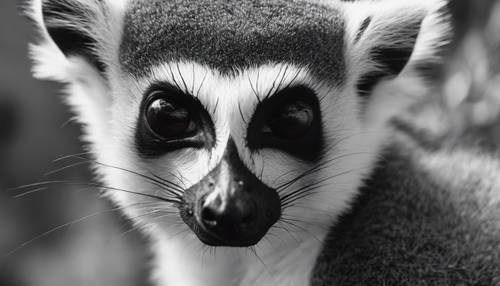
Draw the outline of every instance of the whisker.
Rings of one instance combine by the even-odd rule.
[[[173,190],[176,190],[180,192],[184,192],[184,188],[180,186],[180,185],[168,180],[161,177],[153,173],[150,174],[156,179],[159,180],[164,183],[164,184],[169,185],[174,188],[177,188]],[[175,174],[171,173],[170,174],[178,180],[181,181]],[[181,193],[177,194],[182,197],[183,194]]]
[[[290,215],[285,215],[287,216],[283,216],[283,218],[287,219],[287,220],[296,222],[297,223],[301,223],[314,226],[317,227],[319,227],[324,230],[329,230],[329,226],[326,226],[322,224],[315,222],[307,221],[303,219],[298,218]],[[325,211],[324,213],[329,214],[331,214]]]
[[[289,193],[281,198],[281,201],[284,202],[289,198],[295,194],[299,193],[305,190],[309,190],[317,186],[319,187],[319,183],[320,184],[326,181],[334,178],[338,176],[343,175],[343,172],[338,174],[333,175],[321,180],[315,182],[304,186],[294,191]]]
[[[370,153],[368,152],[353,152],[351,153],[343,154],[330,159],[326,161],[316,165],[313,167],[309,169],[292,179],[276,187],[277,192],[280,193],[295,183],[299,180],[305,177],[325,169],[331,167],[337,160],[345,158],[351,156],[365,154]],[[290,171],[280,176],[281,177],[291,172],[292,171]]]
[[[289,234],[292,239],[296,242],[300,242],[299,241],[296,236],[294,236],[290,230],[286,227],[285,226],[283,221],[282,220],[278,220],[278,222],[274,225],[273,226],[279,229],[283,230]],[[282,224],[282,226],[278,225],[281,224]]]
[[[264,269],[268,269],[262,258],[259,256],[255,248],[255,246],[252,246],[248,247],[248,248],[260,262],[264,267]]]
[[[303,198],[303,197],[299,195],[302,193],[309,192],[312,190],[317,189],[328,186],[327,184],[319,185],[340,176],[347,174],[351,172],[358,171],[364,168],[355,168],[357,169],[352,169],[341,172],[325,178],[314,183],[307,185],[296,190],[286,195],[281,198],[282,207],[283,207],[290,203],[299,199]],[[318,192],[310,192],[314,194]]]
[[[167,183],[175,187],[177,189],[173,189],[180,192],[179,196],[182,196],[183,188],[177,184],[174,183],[170,181],[160,177],[154,174],[152,175],[157,179],[154,179],[144,174],[138,172],[123,168],[104,163],[94,160],[92,160],[92,162],[97,164],[103,166],[120,170],[131,173],[146,179],[157,183],[161,185],[163,185]],[[84,158],[79,158],[82,159],[86,159]],[[171,173],[173,176],[176,176]]]
[[[247,123],[244,115],[242,110],[240,102],[238,102],[238,106],[239,112],[243,122],[245,123],[246,126],[247,124]]]
[[[294,76],[291,80],[287,85],[285,88],[289,88],[296,80],[300,74],[303,70],[303,67],[300,67],[297,71]]]
[[[290,225],[303,231],[312,237],[319,242],[321,242],[321,240],[315,235],[305,228],[297,224],[292,220],[286,218],[282,218],[282,220],[284,223],[288,223]]]
[[[250,76],[248,76],[248,80],[252,91],[256,98],[258,103],[260,104],[261,102],[259,95],[254,87],[252,82]],[[257,81],[258,81],[259,73],[258,73],[257,77]]]
[[[164,216],[163,215],[175,215],[179,213],[178,212],[171,210],[164,209],[158,208],[156,208],[149,211],[136,216],[130,217],[131,220],[134,221],[141,218],[151,216],[155,214],[161,213],[163,218]],[[155,217],[156,219],[156,216]]]
[[[10,251],[3,255],[4,259],[16,253],[26,246],[28,246],[34,242],[47,236],[57,231],[69,226],[82,222],[86,220],[103,214],[110,213],[121,210],[125,208],[132,206],[136,204],[129,205],[131,206],[117,207],[113,208],[96,212],[93,213],[68,222],[53,228],[38,235],[22,243]]]
[[[90,154],[93,152],[82,152],[80,153],[72,154],[63,156],[56,159],[51,162],[56,163],[58,162],[61,161],[71,158],[73,158],[75,156],[81,156]]]
[[[39,187],[41,188],[36,188],[36,189],[25,192],[17,195],[13,196],[14,199],[18,199],[28,195],[33,194],[38,192],[43,191],[48,189],[48,187]]]
[[[312,191],[317,189],[320,187],[308,187],[310,188],[301,189],[300,192],[297,192],[293,194],[293,196],[288,197],[287,200],[283,200],[281,203],[281,207],[285,209],[287,208],[287,206],[295,201],[299,200],[305,197],[313,195],[319,193],[316,191]]]
[[[107,186],[102,184],[89,182],[68,181],[60,180],[56,180],[52,181],[47,181],[21,186],[12,190],[19,190],[23,188],[36,187],[41,186],[45,186],[53,184],[56,184],[72,186],[86,186],[100,188],[107,190],[119,191],[132,194],[151,198],[175,204],[179,204],[183,202],[175,198],[169,198],[153,195],[137,192],[122,189],[114,187]]]
[[[92,161],[85,160],[87,161],[73,163],[64,167],[59,168],[55,170],[51,171],[45,173],[44,176],[50,176],[61,172],[68,169],[76,167],[87,164],[88,164]]]
[[[72,157],[85,161],[81,162],[78,162],[51,172],[47,173],[49,176],[56,173],[67,169],[73,167],[83,164],[93,163],[102,166],[119,170],[133,174],[143,178],[151,182],[155,185],[162,188],[162,189],[175,195],[179,197],[182,197],[184,191],[182,187],[175,183],[160,177],[153,174],[154,178],[138,172],[120,167],[100,162],[96,160],[86,158],[77,156]],[[166,189],[171,188],[173,189]]]
[[[205,82],[207,75],[208,75],[208,71],[206,71],[201,83],[200,84],[199,88],[198,89],[196,94],[196,98],[199,98],[199,95],[202,88]]]
[[[281,78],[279,83],[276,89],[276,91],[280,90],[283,84],[285,77],[286,77],[289,66],[287,64],[286,67]]]
[[[177,82],[174,75],[171,65],[168,65],[168,66],[172,80],[177,88],[180,90],[183,90]]]
[[[124,236],[138,229],[142,228],[146,228],[154,224],[153,222],[149,222],[141,225],[136,225],[125,231],[120,234],[123,236]],[[158,215],[151,218],[150,219],[150,220],[155,221],[171,215],[172,214],[167,214],[169,215]],[[179,226],[177,225],[181,225],[184,223],[174,222],[173,222],[168,226],[172,227]]]
[[[220,97],[217,97],[216,103],[212,111],[212,113],[215,117],[217,111],[220,99]]]
[[[259,94],[260,94],[259,88],[260,84],[259,85],[260,77],[261,69],[259,69],[261,68],[257,69],[257,73],[256,82],[255,89],[258,95]]]
[[[194,95],[194,91],[196,79],[195,74],[195,65],[193,61],[192,66],[192,79],[191,94]]]
[[[180,70],[179,64],[177,61],[176,65],[179,76],[180,76],[185,89],[184,88],[185,92],[189,92],[189,90],[185,80]]]
[[[268,91],[266,95],[265,94],[264,99],[268,99],[272,94],[279,76],[281,74],[283,67],[282,65],[280,68],[280,69],[272,83],[271,87]]]

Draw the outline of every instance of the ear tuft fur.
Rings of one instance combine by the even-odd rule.
[[[91,149],[95,146],[103,146],[101,142],[109,131],[106,124],[110,121],[108,112],[113,103],[108,74],[113,73],[118,61],[118,50],[121,38],[126,0],[30,0],[26,13],[35,23],[39,36],[38,42],[30,46],[30,53],[34,63],[33,73],[35,77],[42,79],[49,79],[66,83],[64,91],[65,95],[64,99],[76,114],[77,121],[83,124],[85,140],[91,143]]]
[[[117,51],[120,41],[125,6],[127,1],[103,0],[30,0],[26,13],[35,23],[41,39],[37,44],[31,46],[31,55],[35,62],[34,73],[36,77],[52,79],[67,82],[71,82],[75,80],[67,70],[74,69],[74,63],[71,59],[77,57],[83,59],[103,76],[107,73],[107,69],[117,58]]]
[[[344,4],[347,23],[347,59],[350,60],[351,73],[358,75],[357,88],[360,96],[367,97],[372,93],[376,85],[383,80],[399,76],[405,69],[416,68],[426,61],[435,62],[439,48],[446,43],[449,32],[448,20],[444,8],[447,2],[442,0],[402,1],[367,1]]]
[[[361,24],[361,25],[358,31],[354,40],[354,43],[357,43],[361,38],[368,27],[371,23],[372,19],[372,16],[368,16]]]
[[[42,15],[45,27],[49,35],[64,55],[69,56],[73,55],[80,56],[84,58],[101,72],[105,71],[105,64],[100,60],[98,50],[97,36],[93,31],[91,26],[93,20],[98,18],[97,13],[105,9],[100,2],[97,1],[91,5],[71,2],[67,0],[48,0],[42,1]]]

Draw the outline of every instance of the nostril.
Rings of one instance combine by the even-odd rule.
[[[207,206],[202,209],[201,216],[203,223],[208,226],[213,227],[217,226],[217,215],[215,211],[211,208]]]
[[[245,215],[244,215],[241,220],[241,223],[242,227],[247,227],[251,226],[254,220],[254,216],[250,213]]]

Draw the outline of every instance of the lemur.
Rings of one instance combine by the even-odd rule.
[[[98,179],[103,183],[103,194],[123,209],[123,213],[151,239],[151,250],[154,256],[152,280],[158,286],[263,285],[449,285],[475,283],[482,285],[498,283],[498,244],[480,245],[479,238],[494,240],[494,228],[459,232],[472,221],[455,207],[459,202],[443,199],[447,193],[420,166],[420,158],[411,156],[401,147],[394,147],[391,119],[427,92],[428,86],[421,76],[422,67],[440,62],[441,48],[450,33],[443,0],[353,2],[300,0],[32,0],[29,11],[41,34],[39,42],[31,47],[35,77],[66,82],[66,101],[82,124]],[[433,168],[443,168],[437,160]]]

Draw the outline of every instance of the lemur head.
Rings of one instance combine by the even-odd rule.
[[[418,83],[418,66],[432,62],[444,34],[439,12],[441,1],[393,1],[346,3],[333,1],[279,0],[242,1],[238,0],[122,0],[37,0],[32,4],[32,14],[43,35],[41,42],[32,47],[36,76],[67,82],[67,101],[84,127],[85,138],[96,159],[95,169],[106,186],[106,194],[124,209],[125,213],[147,231],[163,239],[171,238],[188,226],[200,241],[208,245],[241,247],[255,245],[271,231],[285,238],[287,226],[300,235],[326,228],[347,206],[373,163],[377,153],[388,135],[385,121],[413,100],[394,86]]]

